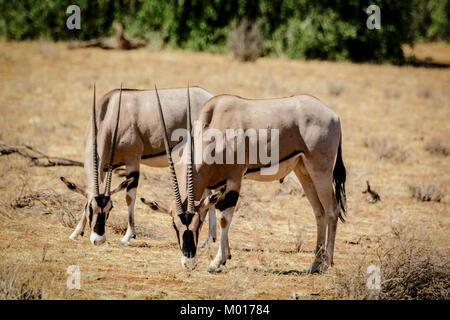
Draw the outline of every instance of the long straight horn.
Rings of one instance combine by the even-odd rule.
[[[158,92],[156,85],[155,86],[155,91],[159,108],[158,107],[162,129],[163,138],[167,156],[171,177],[172,186],[174,193],[176,205],[176,214],[180,214],[184,211],[182,205],[180,193],[175,170],[171,155],[171,152],[167,133],[163,114],[160,100]]]
[[[188,152],[187,155],[188,159],[187,170],[187,185],[188,203],[188,207],[187,211],[192,213],[195,212],[194,201],[194,188],[193,177],[192,153],[192,148],[191,125],[191,109],[190,100],[189,83],[187,89],[187,96],[188,100],[187,107],[187,148]]]
[[[98,196],[99,194],[99,190],[98,169],[97,146],[97,135],[96,114],[96,87],[94,82],[93,108],[92,122],[92,135],[93,145],[92,149],[93,157],[93,168],[94,196]]]
[[[111,145],[110,156],[108,166],[106,181],[105,188],[105,196],[109,196],[110,195],[110,191],[112,174],[114,155],[115,151],[116,143],[120,113],[121,104],[122,90],[122,85],[121,83],[119,98],[118,108],[116,122],[112,140]]]

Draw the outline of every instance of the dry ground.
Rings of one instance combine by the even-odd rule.
[[[51,155],[83,160],[83,135],[91,110],[92,84],[96,80],[98,96],[124,83],[125,87],[152,88],[155,82],[161,88],[184,86],[188,83],[204,87],[214,94],[231,93],[250,98],[265,98],[307,93],[318,97],[340,116],[343,126],[343,155],[347,170],[348,218],[345,224],[339,224],[336,243],[335,266],[322,275],[311,275],[304,273],[312,261],[316,234],[314,217],[310,205],[294,181],[267,183],[245,182],[230,232],[230,244],[233,256],[221,274],[208,274],[206,268],[217,247],[217,243],[199,251],[199,268],[190,274],[181,270],[175,235],[168,216],[155,214],[137,201],[135,217],[139,235],[131,247],[119,247],[120,231],[126,222],[125,194],[115,195],[105,246],[93,247],[86,236],[76,243],[67,238],[73,230],[66,226],[68,213],[79,216],[84,200],[68,191],[57,178],[63,175],[84,184],[83,169],[76,167],[37,168],[29,166],[27,161],[16,155],[0,156],[0,272],[3,295],[52,299],[194,299],[219,298],[240,299],[339,298],[335,283],[352,275],[356,264],[375,262],[380,241],[399,226],[408,226],[408,237],[425,234],[428,246],[442,250],[445,265],[449,258],[449,207],[450,163],[447,155],[450,135],[450,69],[432,69],[363,64],[289,61],[273,59],[260,59],[255,63],[239,63],[228,56],[174,51],[155,52],[145,49],[129,52],[105,51],[94,49],[69,51],[63,43],[28,42],[18,43],[0,42],[0,140],[9,144],[28,144]],[[168,170],[143,167],[143,175],[137,197],[171,200]],[[72,264],[81,268],[81,290],[66,289],[67,269]],[[420,201],[412,197],[410,185],[427,188],[440,195],[440,201]],[[382,202],[368,203],[362,192],[367,179],[380,196]],[[438,144],[434,153],[426,150],[427,143]],[[205,239],[208,230],[205,225],[200,240]]]

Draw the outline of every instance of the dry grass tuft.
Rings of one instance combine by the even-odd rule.
[[[431,201],[440,202],[444,198],[445,194],[441,185],[435,182],[428,182],[430,183],[414,184],[409,185],[409,189],[412,197],[418,200],[426,202]]]
[[[345,86],[341,83],[329,82],[328,85],[328,92],[330,95],[339,96],[345,91]]]
[[[264,35],[262,31],[258,25],[254,23],[247,20],[244,20],[236,26],[231,33],[228,42],[228,46],[233,55],[233,57],[241,61],[254,61],[258,58],[262,56],[263,52]]]
[[[413,227],[408,227],[404,225],[395,225],[391,231],[379,239],[375,259],[370,261],[367,255],[356,259],[352,270],[338,271],[333,295],[335,299],[386,299],[403,300],[408,299],[449,299],[449,285],[450,269],[448,263],[448,255],[442,250],[434,246],[429,235],[420,233],[422,229],[417,225]],[[381,289],[368,289],[368,283],[373,283],[369,277],[374,274],[367,266],[373,265],[379,268],[381,277]]]
[[[113,233],[120,235],[125,235],[127,228],[128,225],[126,220],[118,220],[120,219],[114,217],[110,217],[107,222],[106,224],[107,228],[110,228]],[[162,235],[159,234],[153,230],[147,227],[137,224],[136,223],[135,227],[136,236],[139,238],[158,239],[162,239]]]
[[[14,209],[30,209],[36,206],[43,210],[43,213],[47,215],[51,214],[57,216],[63,226],[71,228],[75,227],[77,219],[72,212],[80,212],[83,208],[82,202],[67,195],[67,193],[59,194],[51,190],[42,190],[40,191],[35,191],[28,193],[13,200],[10,205]]]
[[[425,144],[425,150],[429,152],[430,154],[448,156],[450,152],[450,149],[447,144],[446,144],[439,139],[435,138],[434,138],[430,140]]]
[[[42,299],[42,286],[43,288],[42,280],[37,274],[24,268],[20,266],[6,266],[1,270],[0,293],[0,299],[9,300],[38,300]]]
[[[431,91],[429,89],[425,88],[422,88],[418,90],[417,95],[420,98],[427,99],[431,97],[432,95]]]
[[[386,159],[398,163],[403,163],[408,159],[409,155],[408,151],[402,148],[395,140],[390,137],[386,137],[380,138],[374,137],[368,138],[366,137],[363,142],[364,147],[372,149],[377,159],[380,160]]]

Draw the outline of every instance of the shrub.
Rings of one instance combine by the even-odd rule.
[[[433,245],[429,235],[422,233],[420,226],[414,226],[394,225],[391,231],[381,237],[378,242],[376,257],[370,261],[368,257],[361,259],[355,258],[351,270],[337,271],[337,279],[334,290],[331,291],[332,298],[341,299],[382,299],[391,300],[427,299],[445,300],[449,299],[449,293],[450,285],[448,280],[450,268],[447,263],[448,259],[444,251]],[[368,276],[367,267],[372,264],[380,268],[381,284],[381,290],[372,289],[367,287]]]
[[[366,148],[372,149],[377,159],[381,160],[384,159],[390,160],[394,162],[400,163],[406,161],[409,155],[407,151],[403,148],[391,138],[387,137],[379,138],[374,137],[370,138],[366,138],[363,143]]]
[[[409,189],[412,197],[418,200],[428,202],[426,201],[431,201],[440,202],[444,196],[444,192],[443,192],[441,187],[438,183],[430,182],[425,184],[423,183],[419,185],[420,184],[413,184],[409,186]]]
[[[439,155],[448,156],[450,152],[448,145],[444,144],[440,139],[434,138],[430,140],[425,144],[425,150],[427,151],[431,154]]]
[[[254,61],[262,55],[263,51],[264,36],[261,29],[256,24],[246,20],[245,20],[234,27],[228,40],[228,47],[231,52],[236,59],[243,61]]]

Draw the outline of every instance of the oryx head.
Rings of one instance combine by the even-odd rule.
[[[160,119],[162,128],[165,147],[171,174],[171,180],[176,203],[168,208],[164,208],[154,201],[147,201],[141,197],[141,201],[149,206],[153,210],[166,213],[172,216],[172,224],[177,236],[180,249],[182,253],[181,262],[183,268],[195,269],[197,261],[196,257],[198,242],[198,237],[208,209],[216,203],[220,197],[221,191],[217,192],[202,200],[196,206],[194,202],[194,185],[193,176],[192,153],[191,124],[191,111],[190,106],[189,85],[187,89],[187,142],[185,147],[186,155],[188,161],[186,169],[187,199],[187,209],[183,204],[180,193],[178,183],[172,158],[163,114],[158,92],[155,85],[155,91],[158,103]]]
[[[91,231],[90,240],[93,244],[101,244],[106,241],[105,228],[106,222],[113,207],[111,195],[124,189],[133,181],[133,177],[125,180],[112,190],[111,189],[112,170],[117,136],[121,103],[122,89],[122,85],[120,90],[118,108],[116,122],[111,144],[109,161],[107,171],[104,193],[100,193],[99,180],[99,176],[97,146],[97,137],[95,85],[94,83],[94,90],[92,124],[92,142],[93,140],[92,151],[93,156],[92,165],[93,192],[87,189],[79,186],[63,177],[60,178],[65,185],[71,190],[79,193],[84,196],[87,200],[85,207],[85,215]]]

